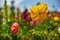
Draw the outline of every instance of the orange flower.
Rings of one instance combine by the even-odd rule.
[[[45,20],[47,16],[48,9],[46,3],[42,3],[36,6],[32,6],[30,9],[31,11],[30,16],[31,14],[31,19],[35,21],[38,21]]]

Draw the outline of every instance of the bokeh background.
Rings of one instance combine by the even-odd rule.
[[[24,6],[26,6],[28,9],[32,6],[38,4],[36,3],[46,2],[48,6],[50,12],[51,11],[55,9],[52,7],[54,5],[57,10],[60,11],[60,0],[13,0],[16,2],[14,4],[16,8],[17,6],[21,8],[21,12],[22,11],[24,10]],[[4,0],[0,0],[0,7],[3,7]],[[7,0],[7,3],[10,7],[11,5],[11,0]]]
[[[60,0],[0,0],[0,40],[60,40]]]

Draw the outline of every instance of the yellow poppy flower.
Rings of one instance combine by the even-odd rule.
[[[32,20],[37,21],[45,20],[47,16],[48,8],[46,4],[47,3],[42,3],[36,6],[32,6],[30,9],[31,11],[31,16]]]

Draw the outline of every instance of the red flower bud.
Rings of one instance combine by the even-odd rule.
[[[13,34],[16,34],[18,32],[19,24],[16,22],[15,21],[11,27],[11,30]]]

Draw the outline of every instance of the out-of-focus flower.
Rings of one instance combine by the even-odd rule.
[[[60,33],[60,28],[58,28],[58,32]]]
[[[18,13],[20,10],[20,8],[18,6],[17,9]]]
[[[52,17],[51,14],[47,14],[47,18],[50,19]]]
[[[16,15],[15,18],[18,19],[19,19],[19,15]]]
[[[45,20],[41,20],[41,23],[45,22],[43,21]]]
[[[57,17],[59,17],[59,14],[54,12],[54,13],[51,14],[52,18]]]
[[[27,14],[27,21],[32,21],[31,16],[29,11]]]
[[[26,8],[23,12],[22,17],[22,19],[27,20],[27,14],[28,10]]]
[[[33,5],[30,9],[31,11],[30,16],[31,14],[31,19],[35,21],[39,21],[44,20],[47,18],[48,9],[46,3],[41,3],[41,4],[34,6]]]
[[[40,24],[38,23],[40,22],[36,21],[36,25]]]
[[[18,11],[17,12],[15,16],[16,19],[20,19],[20,8],[18,6],[16,10]]]
[[[42,21],[36,21],[35,24],[37,25],[44,22],[44,20],[40,20]]]
[[[55,21],[59,21],[59,17],[54,17],[53,20]]]
[[[35,23],[35,21],[31,21],[31,25],[29,25],[33,27]]]
[[[23,12],[22,17],[22,21],[25,21],[23,22],[27,21],[31,21],[31,17],[30,12],[29,13],[27,9],[26,8]]]
[[[21,20],[24,22],[27,20],[23,19]]]
[[[19,24],[16,22],[15,21],[11,27],[11,30],[13,34],[16,34],[17,33],[19,28]]]

